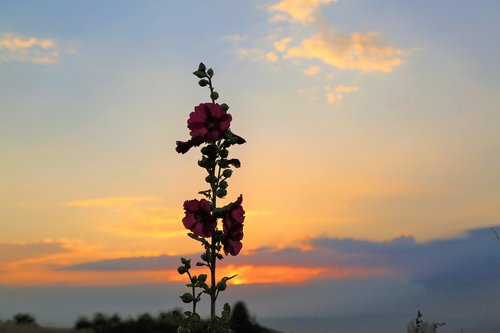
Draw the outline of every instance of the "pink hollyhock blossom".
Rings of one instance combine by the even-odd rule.
[[[229,129],[232,116],[222,109],[220,105],[215,103],[202,103],[195,107],[194,112],[191,112],[187,123],[190,130],[190,134],[193,139],[201,139],[206,142],[214,142],[220,139],[227,130]]]
[[[188,200],[184,202],[185,216],[182,220],[183,223],[186,228],[192,231],[195,235],[203,237],[211,237],[215,230],[217,225],[217,221],[215,217],[212,213],[212,206],[208,201],[204,199],[199,200],[193,199],[195,200]]]
[[[243,199],[241,194],[238,199],[234,202],[228,205],[227,209],[226,214],[223,218],[223,232],[225,236],[223,241],[223,245],[225,253],[235,256],[239,253],[242,247],[241,241],[243,238],[243,223],[245,218],[244,214],[246,213],[241,205]]]

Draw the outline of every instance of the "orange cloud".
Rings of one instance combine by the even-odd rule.
[[[343,99],[343,95],[339,93],[332,92],[328,92],[326,96],[328,104],[334,104],[339,102]]]
[[[334,89],[332,89],[329,85],[325,86],[327,102],[330,104],[338,104],[343,98],[344,94],[349,93],[356,92],[360,89],[359,88],[355,86],[345,86],[345,85],[341,83]]]
[[[313,76],[317,74],[320,70],[320,67],[316,65],[314,65],[305,70],[304,73],[307,76]]]
[[[337,0],[281,0],[279,3],[273,6],[269,7],[269,12],[279,12],[271,18],[271,21],[279,21],[288,19],[292,21],[296,21],[301,23],[305,23],[314,21],[314,17],[315,13],[320,5],[334,2]]]
[[[56,41],[49,39],[41,39],[34,37],[25,37],[10,33],[5,33],[0,38],[0,62],[21,61],[42,64],[53,64],[58,60],[60,55],[56,48]]]
[[[290,42],[292,39],[292,37],[287,37],[273,42],[273,45],[277,51],[282,52],[284,52],[285,51],[287,46]]]
[[[334,268],[326,267],[311,267],[289,266],[263,266],[253,265],[235,266],[231,265],[226,267],[222,267],[220,274],[224,276],[230,276],[238,274],[231,282],[235,284],[299,284],[312,279],[344,279],[354,277],[360,277],[375,276],[387,274],[387,270],[376,268],[350,267],[338,267]]]
[[[270,62],[274,62],[278,61],[278,56],[273,52],[269,52],[267,53],[266,54],[266,59],[270,61]]]
[[[354,33],[350,35],[343,35],[330,32],[317,34],[302,41],[301,45],[288,49],[285,58],[290,59],[294,58],[317,59],[335,68],[357,70],[364,72],[380,71],[381,72],[390,72],[395,67],[402,64],[402,51],[389,43],[382,37],[376,33],[372,32],[366,33]]]
[[[138,203],[153,202],[158,202],[163,200],[161,198],[151,197],[106,197],[102,198],[92,199],[88,199],[66,202],[64,206],[77,207],[99,207],[118,206],[134,204]]]
[[[344,84],[340,84],[336,87],[335,91],[339,93],[345,93],[356,92],[360,89],[358,87],[354,86],[345,86]]]

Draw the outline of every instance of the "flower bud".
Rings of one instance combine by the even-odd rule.
[[[218,161],[218,165],[222,168],[225,168],[229,167],[229,161],[226,159],[222,159]]]
[[[200,256],[203,261],[208,261],[208,257],[207,253],[202,253],[201,256]]]
[[[206,182],[211,184],[217,181],[217,178],[213,175],[209,174],[211,175],[206,176],[205,180]]]
[[[225,190],[226,188],[227,190],[228,185],[227,181],[223,180],[221,182],[220,180],[219,186],[220,188]]]
[[[209,77],[213,77],[214,73],[213,69],[211,68],[210,67],[207,71],[207,73]]]
[[[217,148],[216,146],[211,144],[211,145],[206,146],[201,149],[202,154],[207,155],[207,157],[212,158],[214,158],[216,154],[217,150]]]
[[[224,291],[227,287],[227,286],[226,282],[222,281],[220,281],[217,285],[217,289],[220,291]]]
[[[220,188],[218,190],[217,188],[216,195],[217,197],[222,198],[226,196],[227,194],[227,190]]]
[[[227,158],[229,153],[230,152],[226,149],[222,149],[219,153],[219,155],[223,158]]]
[[[226,178],[232,177],[231,176],[233,172],[231,169],[227,169],[223,171],[222,175]]]
[[[185,303],[191,303],[194,299],[192,294],[188,293],[184,293],[181,297],[180,295],[181,300]]]
[[[179,266],[177,270],[180,275],[182,275],[186,273],[187,272],[187,268],[184,266]]]
[[[212,100],[213,98],[214,102],[216,100],[219,98],[219,94],[215,91],[213,91],[210,96]]]
[[[223,110],[226,111],[230,108],[229,107],[226,103],[224,103],[220,105]]]
[[[207,81],[209,80],[204,79],[200,79],[202,80],[199,80],[198,84],[202,87],[203,87],[207,86],[209,82]]]

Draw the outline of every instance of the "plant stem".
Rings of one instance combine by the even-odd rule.
[[[213,97],[212,99],[212,94],[214,91],[214,87],[213,89],[211,77],[208,77],[209,82],[210,96],[210,97],[212,101],[212,103],[215,103],[215,99]]]
[[[211,239],[210,250],[210,257],[209,255],[210,262],[211,284],[211,291],[210,295],[211,303],[211,317],[212,321],[215,317],[216,289],[216,240],[214,235]],[[217,206],[216,205],[216,201],[217,197],[216,193],[218,186],[220,175],[220,166],[219,169],[219,174],[216,180],[215,178],[216,166],[215,164],[211,171],[212,179],[214,179],[211,184],[212,194],[212,209],[215,210]],[[210,79],[210,90],[213,91]],[[214,159],[217,160],[217,155]]]
[[[215,244],[214,237],[212,237],[211,251],[210,258],[210,262],[211,284],[211,291],[210,295],[211,301],[211,319],[213,320],[215,317],[215,307],[216,297],[215,293],[216,287],[216,263]]]
[[[196,300],[195,285],[191,275],[188,269],[187,273],[189,277],[192,286],[193,304],[193,308],[192,313],[195,314],[196,312]]]

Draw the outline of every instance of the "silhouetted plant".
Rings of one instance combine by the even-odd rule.
[[[34,316],[28,313],[19,313],[15,315],[14,314],[13,319],[14,323],[18,325],[23,325],[36,324],[36,320]]]
[[[199,330],[203,325],[196,307],[204,293],[210,296],[210,321],[207,330],[211,332],[227,332],[230,313],[230,306],[225,303],[221,317],[216,316],[216,301],[220,292],[227,289],[227,281],[237,276],[224,277],[217,281],[216,276],[216,262],[224,258],[221,249],[227,255],[237,256],[242,247],[244,212],[242,205],[243,198],[241,194],[236,201],[222,207],[217,207],[217,199],[227,196],[228,180],[233,174],[232,168],[239,168],[241,164],[239,160],[234,158],[229,158],[229,148],[233,145],[246,143],[243,138],[233,133],[230,129],[232,117],[227,111],[230,107],[225,103],[220,105],[215,102],[220,96],[214,89],[212,81],[214,74],[213,70],[200,63],[197,70],[193,73],[199,80],[198,84],[202,87],[209,87],[211,103],[203,103],[196,106],[189,116],[187,123],[191,138],[187,142],[176,141],[176,152],[184,154],[194,147],[202,146],[201,151],[202,156],[197,164],[209,174],[204,178],[210,188],[197,192],[206,198],[199,200],[195,199],[184,201],[185,216],[182,221],[185,228],[191,231],[188,236],[197,241],[204,247],[204,251],[201,255],[201,260],[195,264],[201,267],[205,266],[209,269],[210,277],[206,274],[192,275],[190,270],[192,266],[190,259],[181,258],[181,264],[178,268],[178,274],[187,274],[189,282],[186,286],[191,290],[181,295],[181,300],[187,304],[192,303],[192,311],[185,311],[186,317],[179,328],[179,332],[191,332]],[[222,229],[218,225],[218,219],[222,220]]]
[[[500,242],[500,236],[495,228],[492,228],[498,241]]]
[[[419,309],[418,308],[416,319],[408,324],[407,328],[407,332],[410,333],[436,333],[438,328],[441,326],[445,325],[445,323],[430,323],[422,320],[423,316]]]
[[[75,323],[74,328],[78,330],[87,330],[91,328],[92,328],[92,324],[88,318],[84,316],[82,316],[78,318],[78,319]]]
[[[108,321],[108,319],[105,314],[98,312],[100,313],[95,313],[92,319],[92,329],[96,332],[104,332],[107,327]]]
[[[91,321],[84,317],[80,317],[74,325],[75,329],[82,330],[90,330],[97,333],[172,333],[177,332],[178,323],[175,315],[180,313],[173,311],[168,313],[162,313],[156,318],[147,313],[142,314],[135,319],[131,318],[123,320],[116,314],[110,317],[102,313],[96,313]]]

